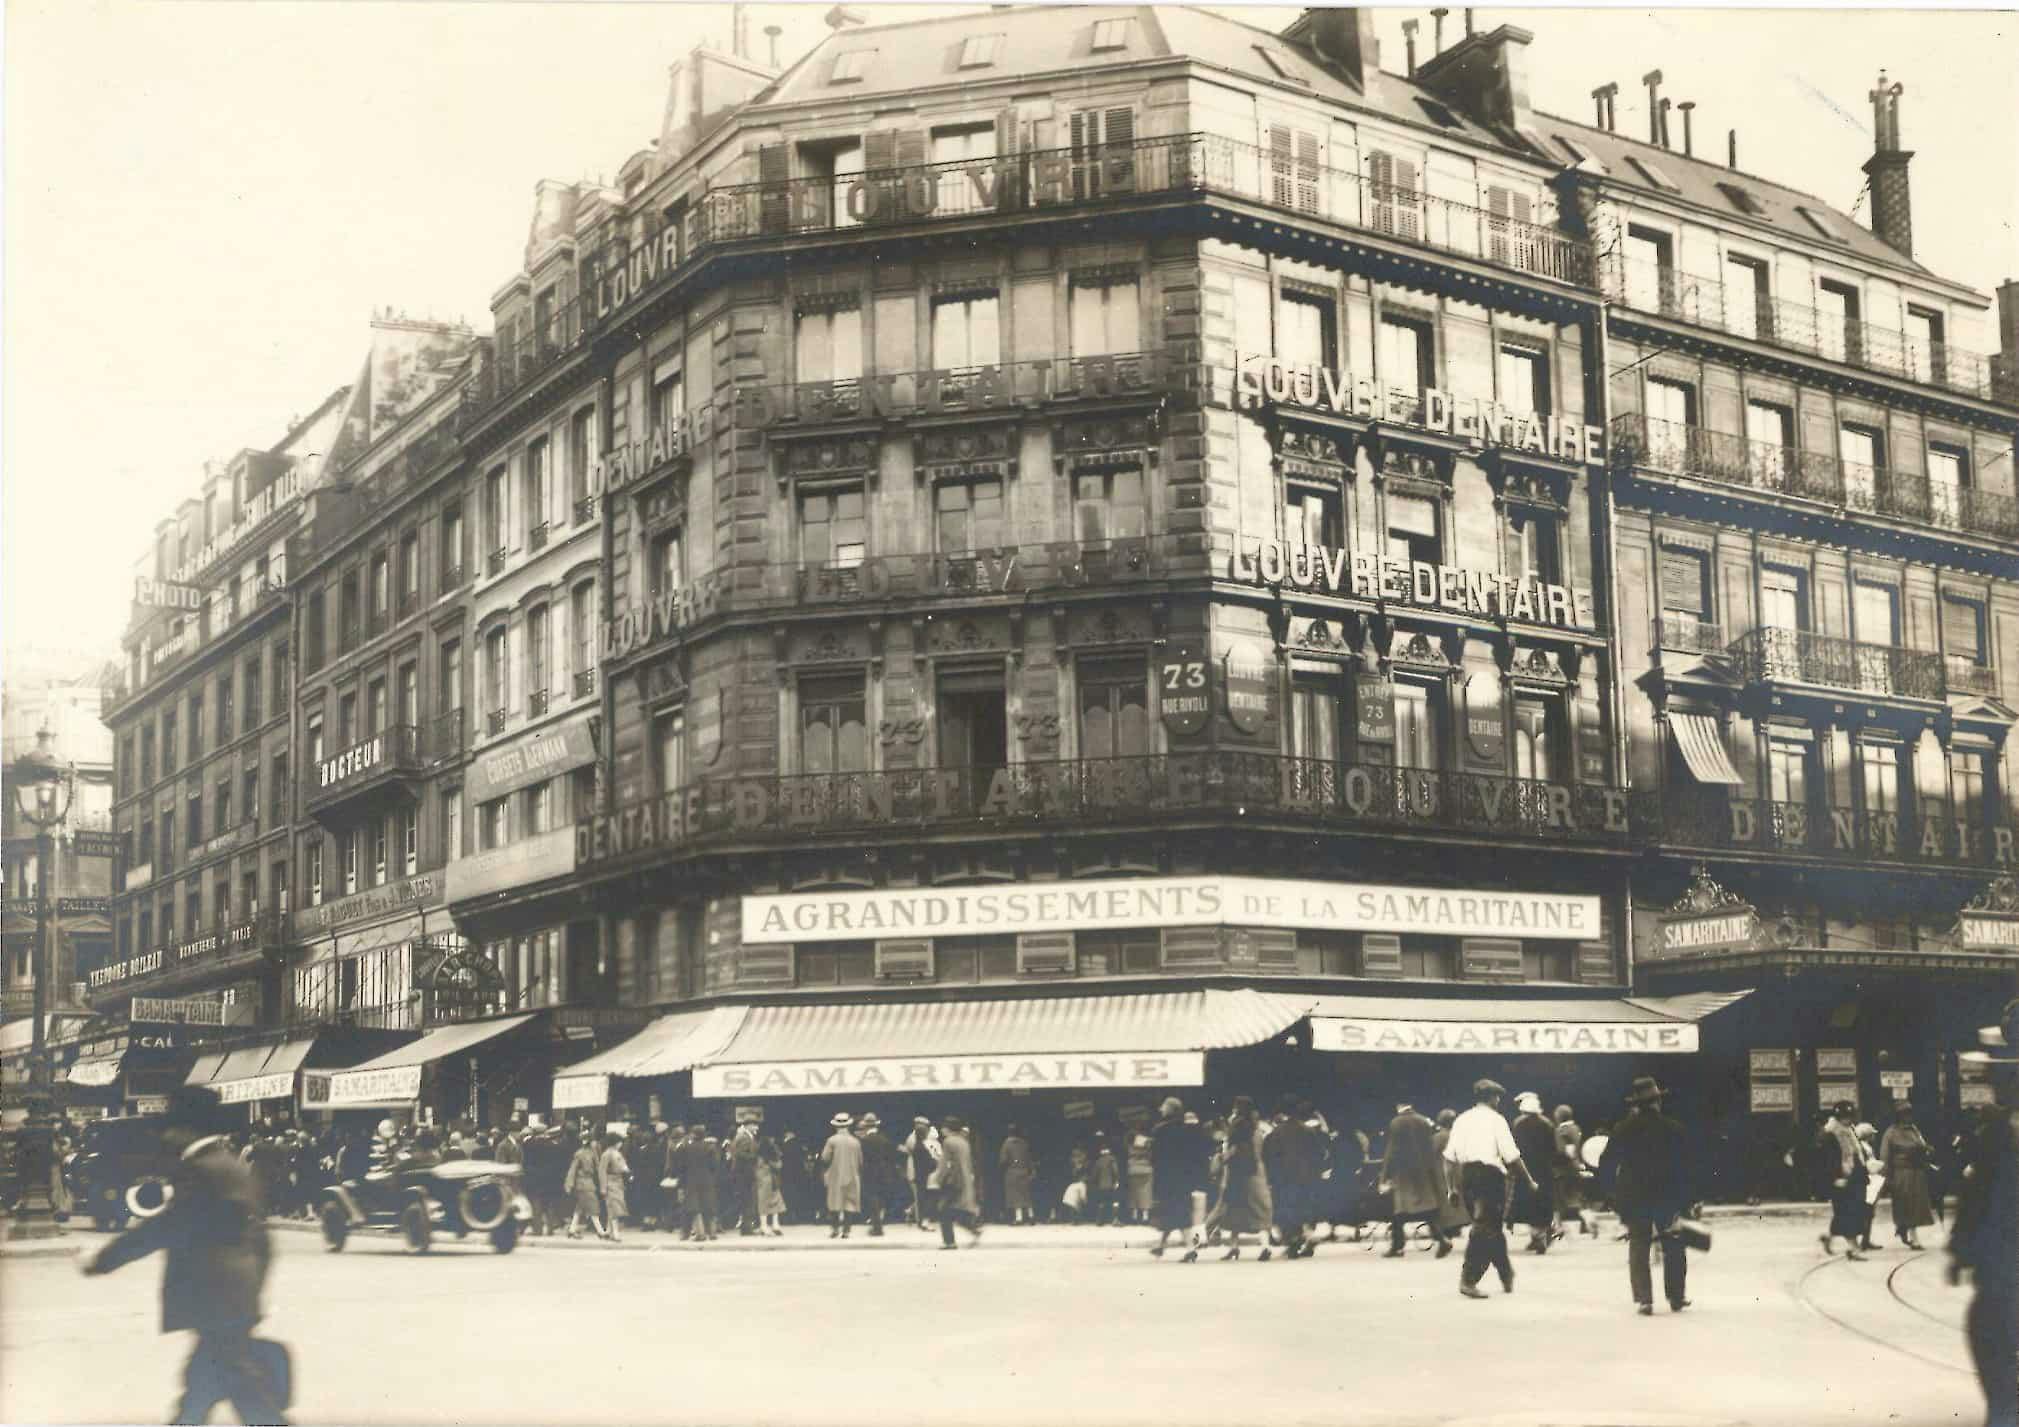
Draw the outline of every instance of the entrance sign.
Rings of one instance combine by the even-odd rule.
[[[1082,882],[745,896],[741,902],[742,936],[746,943],[861,939],[900,934],[980,935],[1151,927],[1230,926],[1574,940],[1600,938],[1600,899],[1595,895],[1436,888],[1230,876],[1095,879]]]
[[[693,1073],[693,1092],[696,1098],[725,1098],[748,1095],[785,1096],[994,1089],[1192,1086],[1204,1085],[1204,1052],[1184,1052],[954,1056],[934,1056],[860,1060],[759,1063],[696,1068]]]
[[[1754,907],[1713,880],[1703,863],[1694,867],[1691,884],[1678,901],[1659,919],[1660,952],[1663,957],[1679,957],[1752,948],[1760,921]]]
[[[1195,644],[1188,642],[1172,642],[1157,665],[1159,708],[1166,729],[1175,736],[1187,737],[1198,734],[1204,727],[1210,711],[1210,697],[1205,656]]]
[[[1312,1016],[1312,1049],[1316,1051],[1443,1054],[1519,1053],[1686,1054],[1698,1051],[1698,1027],[1692,1023],[1645,1022],[1641,1023],[1551,1021],[1519,1022],[1396,1020]]]
[[[1959,915],[1957,930],[1958,941],[1965,950],[2019,953],[2019,879],[2007,873],[1999,877],[1966,904]]]

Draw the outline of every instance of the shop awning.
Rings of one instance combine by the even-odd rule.
[[[1738,997],[1612,998],[1555,998],[1545,999],[1340,996],[1317,996],[1308,1003],[1314,1049],[1343,1052],[1448,1054],[1688,1054],[1698,1050],[1698,1020]]]
[[[1204,1084],[1204,1051],[1255,1044],[1282,1033],[1303,1014],[1304,1000],[1241,989],[1074,997],[753,1007],[724,1052],[693,1071],[696,1097],[807,1095],[993,1089],[1166,1087]]]
[[[685,1071],[723,1053],[742,1026],[748,1009],[741,1005],[663,1015],[620,1044],[567,1068],[555,1078],[553,1103],[556,1109],[609,1104],[610,1082],[613,1077],[642,1078]]]
[[[1743,781],[1734,768],[1715,719],[1711,715],[1671,712],[1667,718],[1676,743],[1694,779],[1707,785],[1742,786]]]
[[[313,1038],[300,1038],[245,1049],[241,1052],[233,1052],[211,1084],[226,1104],[250,1103],[265,1099],[293,1097],[296,1086],[296,1075],[313,1044]],[[259,1059],[258,1065],[253,1063],[255,1050]]]
[[[200,1055],[186,1076],[184,1083],[188,1085],[204,1084],[212,1081],[228,1055],[227,1051],[210,1051]]]
[[[119,1077],[124,1057],[124,1052],[116,1055],[80,1059],[69,1068],[68,1083],[81,1086],[101,1087],[113,1084]]]
[[[433,1061],[464,1052],[518,1028],[533,1018],[533,1012],[500,1018],[441,1027],[400,1048],[355,1067],[331,1073],[327,1106],[334,1108],[407,1104],[419,1096],[422,1068]]]

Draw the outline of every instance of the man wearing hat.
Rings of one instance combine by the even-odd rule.
[[[1198,1228],[1208,1190],[1212,1149],[1204,1130],[1176,1097],[1167,1097],[1161,1104],[1159,1121],[1151,1132],[1152,1196],[1152,1219],[1160,1234],[1150,1253],[1160,1258],[1171,1233],[1191,1234],[1184,1262],[1197,1261]]]
[[[198,1338],[186,1370],[184,1392],[173,1421],[204,1422],[220,1401],[230,1401],[246,1424],[283,1424],[288,1388],[285,1348],[251,1335],[262,1315],[261,1297],[270,1259],[270,1246],[254,1175],[228,1147],[220,1103],[206,1086],[184,1086],[171,1096],[161,1137],[163,1152],[174,1161],[172,1198],[167,1208],[112,1240],[82,1266],[89,1277],[108,1273],[160,1249],[167,1253],[162,1290],[162,1332],[194,1331]]]
[[[1474,1106],[1455,1118],[1442,1157],[1453,1167],[1454,1192],[1461,1197],[1471,1224],[1461,1274],[1461,1294],[1473,1299],[1487,1296],[1477,1286],[1489,1265],[1497,1271],[1505,1294],[1513,1291],[1514,1273],[1507,1255],[1504,1226],[1508,1174],[1512,1171],[1534,1184],[1500,1108],[1506,1092],[1497,1082],[1485,1078],[1474,1082]]]
[[[873,1112],[867,1112],[856,1122],[855,1131],[862,1152],[863,1210],[870,1237],[883,1237],[885,1222],[891,1206],[898,1198],[902,1159],[895,1147],[881,1130],[879,1117]]]
[[[2007,1002],[1999,1025],[1980,1029],[1981,1050],[1960,1056],[1964,1063],[1986,1067],[1998,1102],[1979,1127],[1971,1162],[1963,1180],[1955,1223],[1949,1239],[1951,1284],[1958,1284],[1967,1270],[1976,1288],[1966,1316],[1966,1334],[1987,1403],[1986,1427],[2013,1427],[2019,1420],[2019,1377],[2014,1365],[2019,1356],[2019,997]]]
[[[930,1186],[943,1153],[938,1134],[927,1117],[921,1115],[914,1118],[912,1132],[899,1147],[904,1159],[904,1172],[910,1184],[913,1201],[913,1222],[921,1232],[930,1232],[930,1222],[934,1216],[934,1193]]]
[[[852,1131],[853,1118],[846,1112],[837,1112],[830,1121],[832,1133],[821,1151],[820,1160],[826,1192],[826,1208],[830,1221],[830,1238],[848,1238],[851,1216],[861,1211],[862,1171],[862,1147]]]
[[[1313,1201],[1325,1167],[1326,1151],[1320,1136],[1306,1123],[1313,1112],[1310,1102],[1284,1096],[1272,1130],[1262,1142],[1261,1157],[1269,1184],[1274,1225],[1285,1248],[1285,1261],[1314,1255],[1316,1245],[1307,1236],[1307,1226],[1314,1218]]]
[[[1653,1314],[1650,1257],[1654,1236],[1663,1235],[1664,1292],[1672,1311],[1679,1312],[1689,1305],[1686,1295],[1686,1253],[1684,1243],[1665,1230],[1687,1209],[1689,1198],[1683,1131],[1678,1122],[1662,1113],[1663,1090],[1652,1076],[1636,1076],[1627,1099],[1632,1112],[1614,1128],[1601,1158],[1599,1170],[1614,1175],[1614,1205],[1629,1234],[1629,1284],[1640,1315]]]

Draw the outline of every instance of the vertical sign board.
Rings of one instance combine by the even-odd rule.
[[[1505,762],[1506,712],[1497,684],[1489,696],[1468,683],[1464,693],[1467,742],[1474,756],[1481,762],[1498,766]]]
[[[1156,665],[1160,715],[1168,732],[1175,737],[1191,737],[1202,731],[1211,712],[1206,660],[1198,645],[1189,641],[1171,641]]]
[[[1226,714],[1231,724],[1242,733],[1252,735],[1261,731],[1273,705],[1272,690],[1276,666],[1267,646],[1256,640],[1234,637],[1227,640],[1221,657],[1223,698]]]
[[[1754,1049],[1748,1054],[1750,1112],[1792,1114],[1796,1109],[1793,1073],[1793,1052],[1786,1049]]]
[[[1826,1110],[1838,1103],[1847,1101],[1862,1115],[1862,1103],[1859,1089],[1857,1052],[1855,1048],[1818,1048],[1816,1055],[1816,1071],[1819,1108]]]
[[[1395,690],[1394,682],[1377,677],[1362,675],[1355,683],[1356,731],[1358,740],[1363,743],[1393,744],[1396,737]]]

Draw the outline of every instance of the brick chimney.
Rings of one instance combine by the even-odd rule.
[[[1889,84],[1884,70],[1880,72],[1877,87],[1869,94],[1874,108],[1875,151],[1862,167],[1870,180],[1872,232],[1904,256],[1913,256],[1910,186],[1908,166],[1913,154],[1900,147],[1899,102],[1904,87],[1897,82]]]
[[[1373,13],[1364,7],[1309,7],[1284,33],[1286,38],[1306,44],[1341,71],[1354,86],[1365,92],[1368,75],[1380,68],[1379,43],[1375,30]]]
[[[1505,133],[1522,133],[1530,129],[1532,113],[1526,74],[1526,49],[1533,39],[1533,33],[1509,24],[1491,31],[1472,34],[1418,67],[1416,81],[1472,120]]]
[[[1991,359],[1993,393],[2006,401],[2019,402],[2019,280],[2007,279],[1996,289],[1999,350]]]

